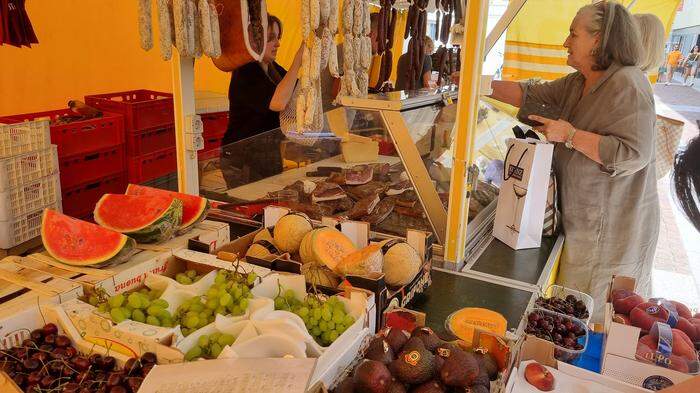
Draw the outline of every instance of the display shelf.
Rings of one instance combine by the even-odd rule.
[[[477,307],[490,309],[503,315],[507,319],[509,331],[518,333],[522,318],[530,304],[534,302],[535,296],[532,292],[470,277],[458,272],[450,272],[440,269],[433,269],[432,276],[432,285],[421,294],[417,294],[413,301],[409,304],[407,308],[426,313],[426,324],[442,337],[447,338],[451,336],[445,328],[445,319],[455,311],[465,307]]]

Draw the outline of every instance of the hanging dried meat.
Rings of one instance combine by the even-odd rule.
[[[265,0],[214,0],[215,8],[218,12],[218,17],[220,36],[221,56],[211,59],[216,67],[225,72],[229,72],[246,63],[262,60],[267,40],[267,12]],[[172,0],[176,2],[182,0]]]
[[[344,73],[341,79],[341,87],[338,96],[352,96],[359,97],[366,96],[368,90],[369,76],[368,72],[371,64],[371,41],[369,37],[370,29],[370,16],[369,4],[367,0],[343,0],[343,28],[341,32],[344,37],[344,56],[343,69]]]

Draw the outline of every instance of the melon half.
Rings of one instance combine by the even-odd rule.
[[[177,229],[177,234],[182,234],[192,229],[194,225],[204,220],[209,207],[209,203],[207,199],[196,195],[192,195],[145,186],[141,185],[129,184],[126,191],[126,195],[161,195],[173,197],[178,199],[183,203],[182,212],[182,221]]]
[[[307,233],[302,240],[299,250],[300,257],[303,264],[315,264],[324,265],[336,273],[337,267],[344,257],[357,250],[352,241],[352,240],[336,229],[327,227],[323,227]]]
[[[105,194],[98,202],[94,210],[95,222],[104,227],[127,235],[140,243],[148,243],[159,242],[171,238],[175,231],[181,225],[182,215],[182,203],[179,199],[165,195],[137,195]]]
[[[135,241],[124,234],[94,224],[70,217],[51,209],[47,209],[43,212],[41,233],[43,244],[49,254],[55,259],[68,265],[85,266],[102,266],[124,262],[130,255],[135,246]]]

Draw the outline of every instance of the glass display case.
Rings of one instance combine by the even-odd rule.
[[[404,236],[408,228],[432,232],[440,245],[445,243],[455,129],[457,91],[453,86],[437,89],[384,93],[361,98],[342,97],[340,107],[325,113],[324,130],[299,134],[276,129],[224,146],[210,157],[200,161],[200,194],[228,204],[221,207],[227,213],[255,219],[265,204],[279,204],[304,213],[317,220],[325,216],[368,222],[372,231],[382,236]],[[505,151],[504,142],[517,120],[488,104],[481,103],[475,150],[481,174],[470,195],[467,255],[485,235],[490,235],[498,191],[498,179],[488,177],[492,160],[502,160]]]

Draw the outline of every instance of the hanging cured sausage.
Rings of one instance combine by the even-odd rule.
[[[267,40],[267,12],[265,0],[215,0],[214,2],[218,16],[220,34],[221,56],[212,60],[216,67],[223,71],[228,72],[233,70],[239,66],[249,62],[262,60]]]

